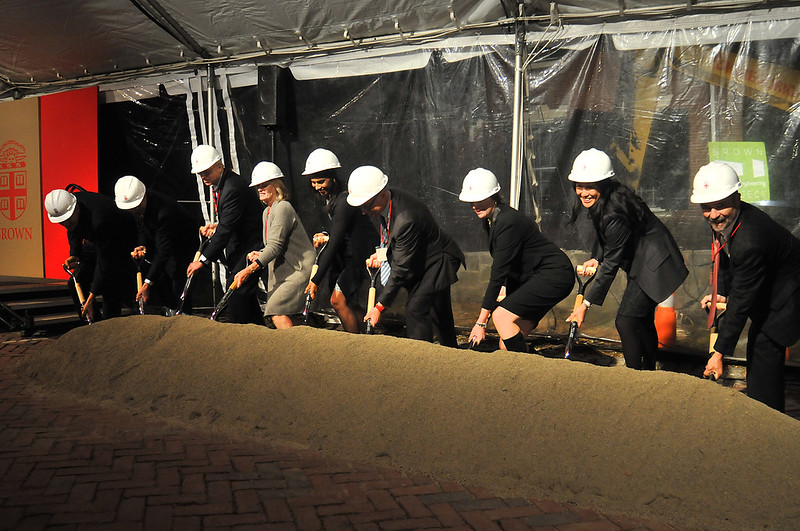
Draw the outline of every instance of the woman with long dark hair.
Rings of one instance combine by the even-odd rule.
[[[573,184],[578,201],[573,208],[570,224],[574,224],[581,212],[586,212],[594,227],[597,237],[591,259],[583,263],[584,269],[596,268],[596,280],[587,289],[583,304],[573,311],[567,320],[577,322],[579,326],[583,323],[587,309],[593,305],[602,305],[619,268],[627,273],[627,285],[622,297],[615,321],[622,345],[626,366],[636,369],[654,370],[658,340],[654,319],[656,305],[675,292],[689,274],[681,253],[670,232],[633,190],[613,178],[615,174],[609,156],[601,151],[593,148],[578,154],[569,177]]]
[[[493,259],[490,276],[479,315],[469,337],[473,343],[478,344],[484,339],[486,324],[490,316],[501,339],[501,348],[511,351],[528,352],[526,337],[555,305],[569,295],[575,283],[571,262],[564,252],[542,234],[532,219],[504,203],[500,194],[500,186],[494,174],[489,170],[478,168],[469,172],[463,182],[460,200],[471,204],[474,212],[483,222],[489,241],[489,251]],[[503,287],[506,295],[501,302],[496,301]]]

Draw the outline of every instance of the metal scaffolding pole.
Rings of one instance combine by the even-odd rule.
[[[522,168],[523,151],[521,122],[522,110],[523,55],[525,51],[525,28],[522,20],[524,13],[524,0],[519,0],[517,16],[515,22],[515,66],[513,104],[511,168],[510,182],[509,205],[515,209],[519,209],[519,202]]]

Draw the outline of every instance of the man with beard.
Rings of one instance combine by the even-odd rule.
[[[800,339],[800,241],[761,210],[741,200],[739,189],[742,185],[735,170],[727,164],[714,161],[699,169],[694,179],[691,202],[701,205],[703,215],[712,229],[712,294],[704,297],[700,304],[714,311],[717,302],[726,302],[727,308],[719,323],[718,336],[703,375],[718,378],[722,373],[722,356],[732,354],[748,318],[750,322],[747,346],[747,395],[777,410],[784,411],[784,365],[786,348]]]
[[[317,148],[308,156],[303,174],[308,176],[312,187],[324,205],[322,209],[328,223],[326,229],[328,236],[321,233],[314,234],[314,247],[326,246],[320,254],[317,272],[310,280],[305,290],[314,300],[319,286],[327,274],[329,289],[331,293],[330,302],[340,319],[344,330],[351,333],[359,333],[363,327],[363,310],[358,301],[358,292],[366,277],[365,261],[375,249],[379,239],[378,234],[369,218],[362,215],[360,209],[347,204],[347,195],[336,172],[342,167],[335,154],[327,149]]]

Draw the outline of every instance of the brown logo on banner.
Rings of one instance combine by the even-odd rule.
[[[27,173],[25,159],[26,158],[25,147],[15,141],[8,141],[0,147],[0,213],[7,219],[13,221],[19,218],[24,213],[27,203]]]

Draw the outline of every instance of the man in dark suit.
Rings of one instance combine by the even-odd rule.
[[[148,190],[142,181],[133,176],[124,176],[118,180],[115,186],[115,201],[119,209],[131,211],[137,223],[138,235],[138,246],[131,251],[134,258],[140,260],[146,258],[151,262],[146,270],[146,276],[136,296],[137,301],[150,302],[153,290],[157,293],[156,299],[169,310],[177,309],[179,295],[185,282],[184,266],[191,261],[197,246],[197,221],[174,198],[154,190]]]
[[[747,320],[750,319],[747,347],[747,395],[775,409],[784,411],[784,365],[786,348],[800,339],[800,241],[761,210],[741,200],[738,190],[742,185],[734,169],[722,162],[711,162],[699,170],[695,177],[691,202],[701,205],[704,216],[711,226],[714,238],[712,248],[713,269],[718,271],[716,284],[712,283],[712,295],[705,296],[700,303],[704,307],[715,307],[717,302],[727,302],[727,308],[719,323],[717,339],[703,375],[718,377],[722,374],[722,356],[732,354]]]
[[[201,145],[194,149],[191,156],[192,172],[198,174],[205,184],[212,187],[212,197],[218,222],[206,225],[200,228],[201,234],[210,238],[199,260],[191,262],[187,269],[187,276],[191,275],[208,263],[220,259],[224,260],[228,278],[233,279],[235,274],[248,265],[246,261],[247,252],[262,248],[261,227],[261,214],[263,209],[257,197],[249,187],[249,183],[237,174],[225,167],[219,154],[213,146]],[[239,323],[265,324],[257,297],[258,286],[255,279],[240,287],[232,294],[229,304],[231,321]]]
[[[91,285],[82,310],[82,316],[93,321],[99,317],[95,311],[94,304],[97,296],[102,296],[103,301],[102,312],[103,319],[120,316],[123,303],[129,304],[133,302],[136,290],[135,267],[129,253],[136,243],[136,228],[134,219],[129,213],[118,210],[110,197],[87,191],[77,191],[73,194],[63,189],[55,189],[45,197],[45,206],[50,221],[65,226],[71,254],[63,263],[70,269],[77,269],[77,281],[83,287]]]
[[[439,227],[428,208],[416,198],[404,191],[387,188],[388,178],[380,169],[373,166],[363,166],[353,171],[348,182],[348,204],[361,208],[362,212],[380,221],[381,244],[387,257],[372,255],[370,267],[382,261],[387,261],[391,269],[375,306],[367,312],[364,320],[376,325],[383,310],[392,304],[401,288],[408,290],[405,315],[408,338],[433,341],[433,326],[437,329],[440,344],[453,347],[457,346],[449,287],[457,281],[457,271],[464,262],[464,255],[454,241]]]

